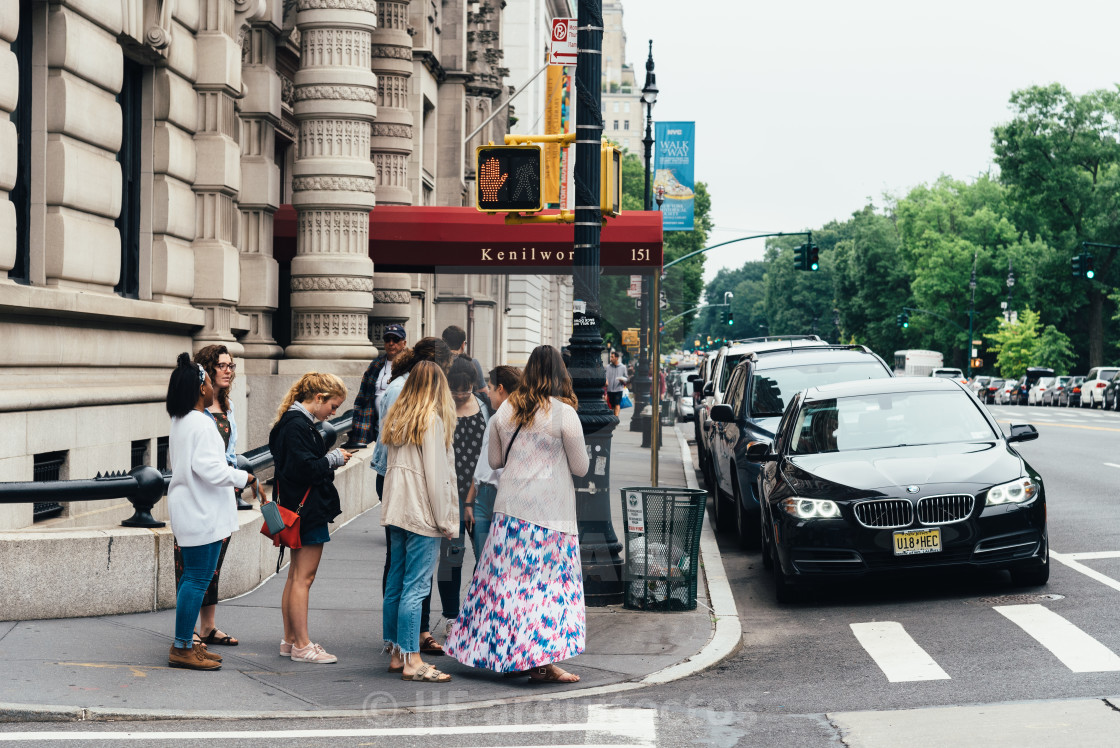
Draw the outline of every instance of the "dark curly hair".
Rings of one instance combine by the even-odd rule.
[[[168,414],[173,417],[182,417],[188,414],[197,404],[201,394],[200,370],[197,365],[192,362],[189,354],[185,352],[178,355],[176,367],[171,374],[165,403]]]
[[[230,355],[232,361],[232,356],[225,345],[213,344],[200,349],[194,356],[194,363],[202,365],[213,383],[217,381],[217,364],[221,355]],[[216,388],[216,398],[223,412],[228,413],[230,409],[229,398],[229,392],[236,376],[235,372],[231,372],[230,388]]]

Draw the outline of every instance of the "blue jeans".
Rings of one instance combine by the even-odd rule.
[[[493,512],[497,489],[495,485],[484,483],[480,483],[474,502],[473,514],[474,518],[474,527],[472,535],[472,543],[475,556],[475,564],[477,565],[488,538]]]
[[[383,639],[403,654],[418,652],[421,627],[421,605],[425,596],[429,594],[433,575],[439,556],[440,538],[423,536],[389,525],[391,561],[383,604]]]
[[[183,562],[183,569],[177,595],[175,626],[175,648],[187,648],[193,646],[193,634],[205,594],[213,579],[219,556],[223,546],[223,541],[219,540],[209,544],[180,548]]]

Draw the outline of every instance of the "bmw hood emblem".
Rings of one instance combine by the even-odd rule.
[[[910,494],[915,494],[920,490],[918,485],[910,485],[906,487],[906,492]]]

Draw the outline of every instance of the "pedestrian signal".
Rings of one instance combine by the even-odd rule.
[[[541,180],[543,169],[543,151],[539,145],[489,145],[476,148],[476,207],[481,212],[540,212],[544,208]]]

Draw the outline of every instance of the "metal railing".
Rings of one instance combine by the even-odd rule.
[[[133,504],[134,514],[120,523],[125,527],[158,528],[166,524],[155,519],[150,512],[166,492],[171,480],[171,473],[162,471],[150,466],[137,466],[127,472],[99,474],[92,479],[10,482],[0,482],[0,504],[9,504],[90,501],[123,498]],[[330,421],[321,422],[317,426],[329,450],[335,445],[340,434],[349,431],[354,420],[352,410]],[[266,445],[238,456],[238,467],[254,474],[273,466],[273,456]]]

